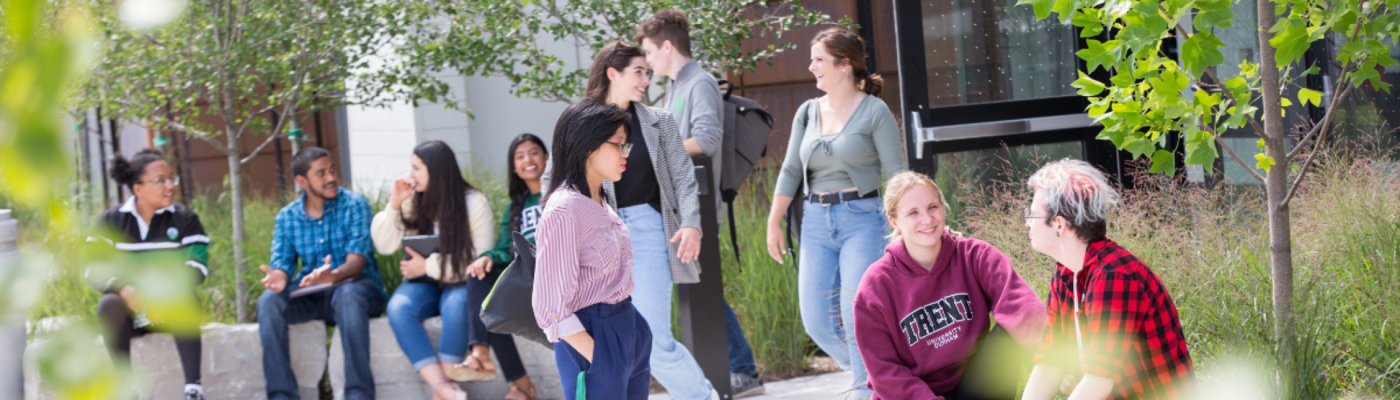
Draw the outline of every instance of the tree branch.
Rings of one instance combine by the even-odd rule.
[[[239,161],[240,166],[246,164],[251,161],[263,150],[281,136],[279,132],[275,132],[268,137],[270,138],[267,139],[253,150],[248,156]]]
[[[1306,143],[1329,125],[1334,112],[1338,107],[1339,102],[1345,99],[1356,85],[1348,85],[1345,90],[1334,92],[1334,97],[1328,102],[1331,106],[1327,111],[1322,120],[1310,130],[1310,132],[1301,139],[1292,151],[1287,154],[1288,159],[1292,159],[1297,156]],[[1342,78],[1338,81],[1345,80],[1345,73]]]
[[[1224,143],[1220,136],[1220,135],[1213,133],[1215,142],[1221,147],[1247,172],[1261,184],[1265,184],[1265,178],[1256,172],[1254,167],[1249,166],[1228,144]]]

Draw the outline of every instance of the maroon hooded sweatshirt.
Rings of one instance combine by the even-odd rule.
[[[856,340],[869,375],[869,385],[881,399],[903,400],[942,399],[939,394],[953,390],[961,379],[966,362],[974,353],[979,338],[989,332],[992,319],[1006,329],[1015,340],[1029,351],[1033,351],[1041,340],[1046,322],[1046,307],[1014,269],[1008,257],[987,242],[946,233],[942,236],[942,247],[933,267],[926,269],[913,260],[905,249],[903,239],[896,239],[886,247],[886,254],[869,268],[863,278],[854,302]]]

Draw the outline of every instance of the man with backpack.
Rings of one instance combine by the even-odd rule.
[[[646,60],[655,73],[668,77],[671,81],[667,86],[663,107],[674,115],[687,152],[691,156],[709,156],[712,161],[713,173],[712,192],[719,199],[723,160],[723,128],[724,104],[717,81],[692,58],[688,22],[682,11],[667,9],[658,12],[638,27],[636,37],[646,56]],[[764,393],[764,386],[756,370],[751,350],[735,314],[726,300],[726,322],[731,374],[731,386],[735,399]],[[664,355],[653,348],[653,359]],[[685,394],[672,394],[678,398],[683,398]]]

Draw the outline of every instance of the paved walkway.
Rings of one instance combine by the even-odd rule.
[[[852,371],[843,371],[818,375],[795,378],[786,381],[770,382],[766,383],[765,394],[745,399],[745,400],[829,400],[847,399],[851,393],[844,393],[845,389],[852,381]],[[655,394],[650,396],[648,400],[673,400],[669,394]]]

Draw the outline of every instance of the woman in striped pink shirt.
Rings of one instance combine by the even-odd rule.
[[[631,241],[622,219],[605,201],[601,188],[603,180],[618,181],[626,167],[626,158],[631,149],[629,115],[620,108],[590,100],[584,100],[569,106],[561,115],[556,125],[551,154],[553,167],[543,201],[544,211],[537,228],[537,265],[532,302],[538,324],[555,345],[555,355],[566,399],[647,399],[650,375],[651,334],[646,321],[631,304],[630,295],[633,290]]]

